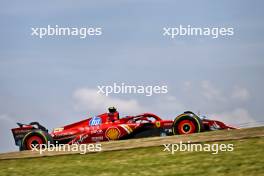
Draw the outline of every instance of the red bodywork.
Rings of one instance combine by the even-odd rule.
[[[154,136],[163,136],[177,134],[173,132],[173,129],[178,128],[178,134],[187,134],[195,132],[195,127],[193,122],[189,120],[183,120],[176,125],[176,121],[177,117],[186,116],[186,114],[191,116],[195,114],[187,112],[183,114],[176,117],[175,120],[163,120],[158,116],[154,114],[150,113],[145,113],[135,116],[127,116],[119,119],[119,114],[117,111],[113,113],[106,113],[90,118],[68,125],[55,129],[49,134],[47,129],[36,122],[33,122],[28,125],[18,123],[19,128],[13,128],[12,130],[16,144],[24,149],[26,145],[31,144],[29,140],[39,143],[40,138],[32,137],[30,138],[26,135],[35,130],[40,130],[43,137],[42,132],[46,134],[45,136],[50,136],[51,140],[59,144],[77,144],[98,142],[102,141],[117,140],[133,138],[145,137]],[[229,126],[220,121],[205,119],[200,119],[202,131],[207,131],[223,129],[234,129],[234,127]]]
[[[91,118],[72,124],[54,130],[51,134],[54,140],[60,143],[66,143],[70,144],[77,143],[79,144],[84,143],[88,143],[104,141],[113,140],[132,138],[137,136],[138,134],[143,133],[148,130],[156,130],[156,132],[152,132],[152,134],[148,134],[142,135],[143,137],[160,135],[162,131],[167,135],[172,135],[171,132],[174,120],[163,120],[158,116],[154,114],[150,113],[146,113],[135,116],[129,116],[113,121],[110,120],[109,113],[105,113],[95,117]],[[233,129],[233,127],[225,125],[224,123],[219,121],[213,120],[204,119],[202,122],[206,131],[222,129]],[[101,123],[90,123],[94,120],[101,118]],[[118,116],[117,112],[114,116]],[[153,134],[158,132],[159,130],[158,134]],[[117,117],[114,118],[118,119]]]
[[[77,143],[81,144],[82,143],[89,143],[103,141],[123,139],[129,138],[134,136],[134,135],[149,129],[149,130],[154,129],[162,128],[169,129],[172,127],[173,121],[171,120],[163,120],[159,117],[153,114],[149,113],[145,113],[140,115],[134,116],[128,116],[114,121],[110,120],[109,113],[105,113],[98,116],[94,117],[72,124],[65,126],[61,128],[54,129],[54,130],[51,134],[54,140],[60,143],[66,143],[70,144]],[[117,112],[114,116],[118,116]]]

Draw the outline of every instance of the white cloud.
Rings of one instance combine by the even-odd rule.
[[[237,100],[244,101],[248,100],[250,98],[250,94],[248,90],[245,88],[239,87],[235,87],[233,91],[231,96],[232,98]]]
[[[150,103],[149,102],[148,106],[145,108],[149,110],[148,111],[161,116],[164,119],[172,119],[176,116],[185,111],[186,109],[185,105],[176,97],[171,95],[163,95],[165,96],[160,96],[156,98]]]
[[[255,125],[255,121],[251,116],[247,110],[242,108],[237,108],[231,111],[214,114],[211,114],[209,117],[209,118],[225,122],[225,123],[237,126],[239,126],[243,124],[246,124],[251,125],[249,124]]]
[[[76,110],[83,111],[104,112],[107,107],[114,106],[116,107],[124,113],[132,113],[132,114],[136,113],[140,113],[144,112],[144,108],[134,99],[124,100],[126,99],[114,98],[112,97],[99,94],[96,89],[83,88],[75,91],[73,95],[75,102],[75,106]]]
[[[243,103],[250,98],[250,92],[246,88],[237,86],[232,89],[225,91],[221,88],[217,87],[210,81],[205,80],[200,83],[200,87],[196,86],[196,89],[193,88],[192,91],[196,91],[197,97],[190,99],[192,100],[184,103],[188,104],[192,104],[192,108],[197,108],[202,112],[207,111],[210,119],[214,119],[225,122],[228,124],[239,125],[243,124],[246,126],[254,126],[258,125],[250,114],[247,109],[243,107]],[[188,81],[186,84],[188,88],[193,84]],[[193,98],[196,95],[192,95]]]
[[[15,124],[15,122],[11,117],[6,114],[1,114],[0,117],[0,121],[5,121],[6,122]]]
[[[225,101],[226,101],[225,97],[221,94],[223,93],[218,88],[214,87],[210,81],[202,81],[201,84],[201,88],[202,88],[201,92],[204,97],[209,100]]]
[[[183,112],[185,109],[185,105],[178,99],[174,96],[170,95],[168,95],[158,99],[156,104],[156,108],[154,109],[165,111],[179,112]]]
[[[183,84],[184,90],[186,91],[191,89],[192,87],[192,82],[190,81],[185,81]]]
[[[174,113],[181,113],[185,110],[185,107],[180,100],[178,100],[175,96],[167,95],[166,96],[150,97],[152,102],[147,105],[140,104],[136,99],[123,99],[99,94],[96,89],[82,88],[77,90],[73,94],[74,102],[74,106],[77,111],[83,111],[91,113],[105,112],[106,108],[110,106],[114,106],[118,109],[120,113],[128,115],[133,115],[146,112],[150,112],[154,113],[158,115],[170,116],[174,117],[176,114]]]
[[[206,115],[211,119],[219,120],[231,125],[239,125],[245,123],[251,123],[252,125],[256,125],[255,120],[251,116],[248,110],[236,104],[233,100],[236,99],[245,99],[249,97],[249,92],[245,89],[236,89],[237,93],[233,92],[231,97],[229,93],[222,93],[221,89],[217,89],[208,81],[203,81],[199,90],[200,98],[196,103],[193,99],[182,101],[175,96],[170,94],[155,97],[151,97],[148,104],[143,104],[139,103],[136,99],[124,99],[98,94],[96,89],[83,88],[75,91],[73,95],[75,102],[74,106],[76,110],[81,111],[92,113],[104,112],[108,106],[113,106],[117,107],[119,111],[123,114],[129,115],[133,115],[145,112],[152,112],[158,115],[162,115],[163,118],[170,118],[176,116],[184,111],[189,110],[194,111],[198,109],[202,112],[210,112]],[[227,111],[226,109],[231,109],[231,111]],[[200,103],[204,103],[202,107]],[[188,84],[188,86],[192,83]]]

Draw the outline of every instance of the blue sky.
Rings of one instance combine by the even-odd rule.
[[[238,124],[254,121],[262,121],[263,95],[264,45],[263,1],[223,1],[219,2],[203,1],[98,1],[91,2],[77,1],[56,1],[40,2],[32,1],[1,1],[0,20],[0,111],[1,137],[0,152],[17,150],[11,135],[10,128],[15,127],[15,122],[28,123],[32,121],[39,121],[50,129],[100,113],[106,110],[108,104],[116,104],[122,115],[136,114],[145,111],[153,112],[167,119],[171,119],[185,110],[192,110],[229,123]],[[103,36],[81,39],[70,37],[59,37],[39,39],[31,36],[31,27],[44,27],[55,24],[62,26],[68,26],[87,27],[91,26],[103,28]],[[235,32],[234,36],[215,39],[208,37],[183,37],[171,40],[162,36],[162,28],[168,26],[175,27],[181,24],[205,27],[233,27]],[[169,92],[165,95],[155,95],[151,97],[140,95],[110,95],[110,97],[97,97],[94,93],[98,85],[111,85],[115,82],[138,85],[168,85]]]

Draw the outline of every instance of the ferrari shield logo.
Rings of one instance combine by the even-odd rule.
[[[157,121],[156,123],[156,127],[159,128],[161,126],[160,121]]]

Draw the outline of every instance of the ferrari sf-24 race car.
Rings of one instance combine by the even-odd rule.
[[[19,146],[20,150],[31,150],[33,145],[40,144],[46,144],[50,143],[63,144],[81,144],[113,140],[120,140],[125,139],[158,136],[176,135],[196,133],[207,131],[226,129],[233,129],[235,128],[217,120],[210,120],[205,118],[201,118],[190,110],[179,115],[173,120],[164,120],[155,114],[149,113],[145,113],[134,116],[127,116],[119,119],[119,112],[113,107],[108,109],[110,112],[96,116],[71,124],[59,128],[55,128],[50,134],[48,130],[37,122],[32,122],[29,124],[25,124],[17,123],[19,127],[12,130],[16,145]]]

